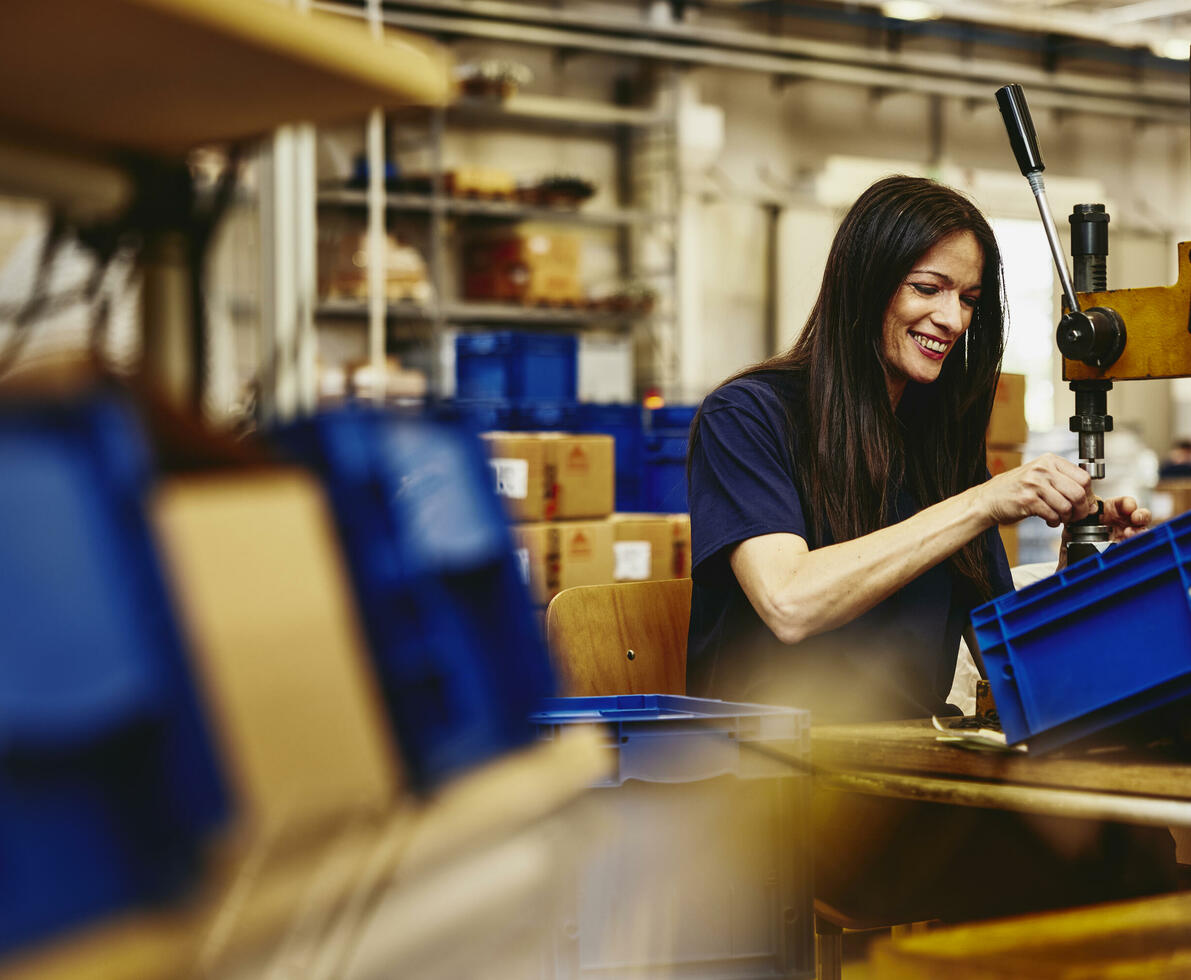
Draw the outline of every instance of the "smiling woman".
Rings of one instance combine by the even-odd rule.
[[[1004,345],[1004,303],[998,245],[983,214],[963,195],[927,179],[893,176],[871,186],[850,209],[833,241],[818,297],[803,332],[791,350],[731,378],[706,398],[692,427],[688,465],[692,529],[693,586],[688,648],[688,693],[810,709],[813,723],[873,721],[958,713],[946,704],[961,635],[974,605],[1013,588],[997,527],[1034,514],[1053,524],[1082,518],[1092,506],[1089,475],[1070,462],[1051,454],[989,479],[984,442]],[[1012,821],[870,801],[863,810],[816,811],[815,840],[836,843],[816,850],[816,895],[861,917],[916,919],[975,913],[949,886],[949,870],[977,850],[1004,875],[1005,888],[975,896],[984,914],[1099,900],[1166,886],[1170,837],[1143,841],[1158,857],[1134,862],[1156,875],[1126,888],[1124,876],[1103,872],[1102,856],[1132,838],[1064,823],[1055,839],[1087,843],[1081,853],[1051,854],[1030,827]],[[1104,507],[1121,536],[1146,525],[1149,515],[1126,497]],[[1066,877],[1077,865],[1097,886]]]
[[[817,721],[859,721],[944,714],[962,631],[975,604],[1013,588],[996,526],[1036,514],[1054,525],[1088,513],[1090,480],[1075,464],[1050,455],[988,480],[984,440],[1004,344],[1003,294],[999,248],[987,221],[971,201],[950,188],[922,178],[890,177],[871,186],[847,213],[833,242],[817,301],[794,348],[725,382],[705,400],[693,427],[689,463],[694,583],[688,649],[688,689],[698,695],[793,704],[811,710]],[[1123,503],[1109,502],[1125,525],[1148,517]]]

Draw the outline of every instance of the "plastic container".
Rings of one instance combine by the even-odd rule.
[[[442,412],[444,418],[458,419],[474,431],[566,431],[573,428],[576,405],[571,402],[533,402],[498,400],[456,401],[449,404],[450,408]]]
[[[611,980],[647,976],[678,978],[813,977],[814,963],[809,774],[798,765],[809,760],[809,713],[793,709],[663,695],[550,699],[531,717],[541,739],[555,738],[567,725],[608,725],[608,744],[616,759],[616,772],[595,789],[609,841],[594,848],[556,919],[553,977]]]
[[[602,433],[612,435],[615,441],[615,507],[617,511],[630,512],[645,509],[643,489],[644,440],[643,409],[638,404],[605,404],[581,403],[576,406],[574,430],[583,433]]]
[[[461,399],[502,399],[528,401],[574,402],[577,392],[577,339],[574,335],[504,331],[459,335],[456,339],[456,398]]]
[[[644,471],[644,509],[655,512],[672,513],[686,513],[689,509],[686,465],[688,441],[686,431],[664,430],[651,432],[645,436]]]
[[[5,409],[0,415],[0,541],[0,621],[4,626],[0,650],[0,952],[130,906],[168,899],[183,891],[197,873],[204,839],[227,815],[227,801],[143,508],[150,472],[146,446],[130,410],[113,397],[98,397],[85,403]]]
[[[692,422],[699,407],[698,403],[690,405],[667,405],[648,411],[647,426],[651,431],[664,430],[681,430],[684,434],[688,433]]]
[[[1018,592],[1002,596],[974,610],[972,620],[1007,740],[1012,744],[1028,740],[1032,752],[1043,751],[1144,714],[1191,693],[1191,514],[1187,514],[1077,563]]]
[[[361,409],[323,415],[298,423],[279,433],[277,439],[321,474],[334,510],[384,695],[411,778],[420,787],[430,787],[471,766],[532,739],[525,719],[536,704],[555,689],[553,674],[521,575],[499,499],[495,496],[490,468],[477,441],[460,429],[440,422],[399,418],[373,410]]]

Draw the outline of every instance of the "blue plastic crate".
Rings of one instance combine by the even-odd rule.
[[[689,509],[686,465],[688,441],[686,433],[674,430],[647,433],[645,440],[644,479],[643,495],[645,508],[649,511],[671,513],[686,513]]]
[[[808,713],[794,709],[664,695],[550,699],[531,718],[542,739],[554,738],[568,725],[604,725],[616,760],[615,774],[598,784],[596,801],[607,823],[618,829],[604,847],[594,846],[569,898],[560,905],[553,977],[611,980],[648,975],[676,978],[812,977],[814,973],[813,899],[811,853]]]
[[[648,411],[647,425],[650,430],[681,430],[684,434],[688,432],[699,407],[698,403],[690,405],[667,405]]]
[[[493,490],[491,471],[477,441],[459,428],[427,420],[398,419],[376,410],[354,410],[319,416],[296,424],[277,434],[279,441],[315,468],[327,487],[350,567],[381,686],[413,782],[427,788],[462,770],[531,740],[524,718],[554,687],[553,675],[515,555],[502,507]]]
[[[534,402],[499,400],[487,400],[477,401],[462,400],[449,403],[438,413],[445,419],[457,419],[476,432],[489,431],[567,431],[573,428],[576,405],[572,402]]]
[[[0,565],[0,833],[0,953],[100,916],[179,894],[197,874],[204,839],[227,815],[227,802],[144,511],[150,473],[146,445],[130,410],[113,397],[99,397],[83,403],[6,409],[0,416],[0,538],[4,543]]]
[[[1028,739],[1032,751],[1044,751],[1143,714],[1191,694],[1191,517],[1190,513],[1079,562],[1020,591],[1002,596],[974,610],[971,618],[1007,739],[1011,745]]]
[[[574,401],[577,393],[577,337],[566,334],[545,334],[515,331],[460,334],[456,339],[456,397],[460,399],[499,399],[560,402]]]
[[[638,404],[605,404],[581,403],[576,406],[574,430],[583,433],[601,433],[613,436],[615,443],[615,507],[617,511],[630,512],[644,509],[642,470],[644,463],[644,410]]]

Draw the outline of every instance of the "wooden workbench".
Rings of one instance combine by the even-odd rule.
[[[835,789],[918,800],[1167,827],[1191,826],[1191,763],[1153,753],[1100,747],[1088,750],[1073,749],[1034,758],[1024,754],[975,751],[937,740],[938,733],[928,720],[856,725],[824,726],[811,728],[811,744],[817,784]]]

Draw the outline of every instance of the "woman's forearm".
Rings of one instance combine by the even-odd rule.
[[[732,568],[757,612],[779,639],[790,644],[842,625],[861,615],[937,564],[996,523],[980,502],[977,487],[926,508],[902,522],[846,542],[810,551],[802,539],[789,534],[767,535],[743,542],[731,555]]]

